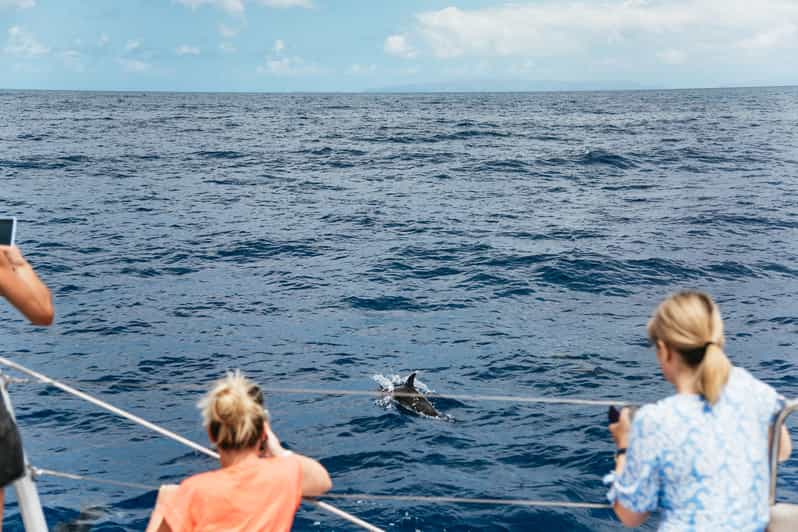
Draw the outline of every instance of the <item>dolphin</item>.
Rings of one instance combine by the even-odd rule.
[[[434,407],[430,402],[415,386],[414,381],[416,376],[416,372],[412,372],[403,384],[395,388],[392,392],[393,399],[402,407],[414,413],[432,417],[443,417]]]
[[[95,525],[103,515],[102,509],[92,507],[81,509],[78,517],[73,522],[63,522],[55,524],[54,532],[90,532],[94,523]]]

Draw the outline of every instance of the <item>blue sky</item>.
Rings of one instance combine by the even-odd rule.
[[[798,0],[518,0],[511,3],[479,0],[0,0],[0,88],[47,89],[247,91],[356,91],[401,85],[419,85],[449,81],[544,80],[579,82],[627,81],[644,86],[673,87],[780,84],[798,84]]]

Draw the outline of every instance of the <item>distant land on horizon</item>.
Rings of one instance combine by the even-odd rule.
[[[412,93],[505,92],[557,92],[580,91],[669,90],[693,90],[739,88],[792,87],[798,86],[798,83],[775,84],[759,83],[722,84],[714,86],[698,86],[694,87],[646,85],[630,81],[560,81],[492,80],[461,80],[397,85],[365,89],[364,93]]]
[[[556,91],[588,91],[665,89],[666,87],[642,84],[634,82],[621,80],[613,81],[586,81],[526,80],[481,80],[458,80],[396,85],[367,89],[363,92],[373,93],[442,92],[533,92]]]

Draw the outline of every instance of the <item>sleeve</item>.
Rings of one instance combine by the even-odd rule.
[[[611,503],[616,501],[629,510],[641,513],[651,511],[657,508],[658,504],[661,477],[660,472],[659,456],[658,428],[652,407],[648,406],[639,410],[632,423],[626,462],[624,469],[618,477],[612,472],[604,481],[612,484],[607,496]]]
[[[180,486],[163,501],[163,516],[166,521],[173,532],[191,532],[194,528],[194,521],[192,513],[192,508],[195,504],[196,493],[192,487],[184,481]]]
[[[778,414],[784,407],[786,403],[785,397],[779,394],[774,388],[767,384],[760,381],[758,383],[761,389],[757,395],[761,398],[762,414],[762,421],[770,425],[774,423]]]

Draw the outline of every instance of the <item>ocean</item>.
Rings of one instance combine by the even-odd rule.
[[[238,368],[266,387],[373,391],[414,371],[430,391],[446,394],[570,397],[644,403],[672,394],[645,339],[645,324],[655,305],[672,290],[703,289],[715,296],[724,315],[730,359],[791,398],[798,395],[798,87],[663,91],[496,94],[256,94],[0,92],[0,212],[19,217],[18,244],[53,292],[58,316],[52,328],[33,328],[5,304],[0,325],[3,355],[205,444],[196,403],[205,388],[228,369]],[[434,400],[449,421],[412,416],[373,397],[274,393],[266,396],[276,433],[288,447],[320,459],[333,476],[335,492],[605,502],[601,477],[613,467],[613,448],[603,407],[523,404],[482,400]],[[10,386],[29,459],[37,467],[149,485],[173,482],[216,465],[208,458],[51,388],[32,382]],[[390,531],[533,530],[613,531],[621,527],[609,510],[332,500],[339,507]],[[51,529],[72,530],[79,517],[99,531],[144,529],[156,492],[43,477],[37,483]],[[352,525],[303,504],[294,526],[299,531],[350,530]],[[798,502],[798,458],[780,467],[779,498]],[[11,489],[7,491],[5,531],[23,530]],[[655,530],[656,516],[642,529]]]

